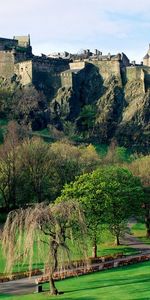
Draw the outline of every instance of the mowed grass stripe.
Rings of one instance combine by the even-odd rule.
[[[146,262],[126,267],[95,273],[88,275],[69,279],[57,282],[57,286],[59,290],[64,292],[64,294],[57,297],[50,297],[47,291],[43,294],[35,295],[35,294],[23,296],[10,296],[10,297],[2,295],[1,294],[0,299],[19,300],[46,300],[50,298],[52,300],[56,299],[69,300],[77,299],[80,300],[118,300],[122,299],[129,300],[127,299],[138,300],[136,299],[143,300],[150,299],[150,262]],[[47,289],[49,285],[44,285],[45,289]]]

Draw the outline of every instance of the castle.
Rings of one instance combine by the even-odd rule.
[[[124,53],[115,55],[107,54],[109,55],[103,55],[97,48],[93,54],[89,49],[80,54],[70,54],[67,52],[55,54],[37,56],[33,55],[30,40],[30,35],[27,36],[16,36],[12,39],[0,38],[0,77],[10,80],[16,77],[23,86],[33,84],[39,88],[46,83],[50,87],[53,96],[60,87],[69,87],[74,85],[77,78],[84,77],[84,71],[87,65],[91,64],[97,68],[103,80],[104,80],[113,75],[117,77],[121,82],[123,84],[130,80],[142,80],[143,84],[143,90],[147,89],[150,85],[150,47],[142,63],[138,65],[134,62],[130,63],[129,59]]]

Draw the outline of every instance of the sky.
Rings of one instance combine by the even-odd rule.
[[[76,53],[84,49],[98,49],[105,54],[109,53],[114,54],[123,52],[128,56],[131,61],[135,60],[140,63],[148,49],[150,41],[150,0],[1,0],[0,9],[0,36],[3,37],[11,38],[15,35],[25,35],[30,34],[34,54],[48,54],[55,51],[61,52],[65,50],[69,52]]]

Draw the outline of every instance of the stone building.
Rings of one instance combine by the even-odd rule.
[[[143,65],[145,66],[149,66],[150,68],[150,45],[149,43],[149,48],[147,53],[144,57],[143,60]]]
[[[53,92],[58,89],[61,85],[61,80],[60,73],[65,70],[69,69],[69,60],[65,59],[58,59],[50,58],[45,55],[39,56],[34,56],[32,52],[32,48],[30,44],[30,36],[16,36],[12,39],[0,38],[0,77],[6,78],[11,81],[15,74],[18,78],[22,85],[35,84],[38,88],[42,88],[42,85],[46,83],[51,89],[52,87]]]
[[[87,69],[87,65],[93,65],[98,71],[103,81],[111,76],[117,77],[120,81],[123,84],[130,80],[143,80],[143,88],[150,86],[150,47],[143,61],[143,65],[130,64],[128,57],[124,53],[113,55],[110,54],[104,55],[96,48],[93,54],[89,49],[85,50],[80,54],[70,54],[66,51],[64,55],[55,57],[42,54],[41,56],[37,56],[33,55],[29,35],[26,36],[16,36],[12,39],[0,38],[0,77],[5,78],[10,81],[14,78],[17,77],[20,82],[23,86],[33,84],[39,89],[43,89],[48,91],[50,97],[53,97],[54,95],[60,87],[72,87],[82,80],[84,80],[84,76],[88,76],[84,69]]]

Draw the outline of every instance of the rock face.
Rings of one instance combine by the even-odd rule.
[[[150,144],[150,119],[149,115],[150,109],[150,88],[146,83],[146,91],[142,78],[134,78],[131,76],[124,82],[121,77],[115,75],[109,76],[104,80],[101,76],[100,69],[96,66],[88,63],[84,69],[74,74],[73,85],[59,88],[54,95],[53,99],[49,99],[44,90],[38,90],[32,85],[25,88],[21,87],[15,78],[8,89],[8,85],[0,79],[0,116],[5,117],[12,116],[20,122],[29,123],[33,130],[43,128],[50,124],[54,125],[58,130],[64,130],[65,123],[69,122],[79,135],[91,141],[96,141],[100,143],[110,143],[111,139],[115,138],[119,144],[129,148],[133,148],[134,150],[148,152]]]
[[[150,144],[150,119],[149,115],[150,109],[150,90],[145,91],[143,87],[143,83],[142,79],[133,80],[129,80],[123,85],[119,78],[112,76],[108,77],[104,82],[95,67],[92,69],[87,70],[86,76],[73,88],[63,88],[59,90],[55,98],[51,103],[50,108],[54,119],[61,124],[62,129],[64,120],[69,120],[77,125],[77,132],[88,131],[88,137],[102,143],[109,143],[115,137],[119,144],[128,148],[132,148],[135,150],[148,152]],[[92,128],[87,126],[82,126],[83,116],[83,112],[88,107],[95,107],[95,114],[94,119],[91,119]],[[89,117],[93,118],[92,114],[86,112],[84,115],[84,123],[90,123]]]
[[[139,81],[132,81],[134,82],[127,83],[125,87],[124,92],[126,103],[122,115],[122,119],[118,126],[116,133],[116,136],[119,143],[127,147],[131,147],[136,150],[141,150],[142,148],[144,152],[148,152],[150,144],[150,89],[145,94],[142,90],[142,83]]]

